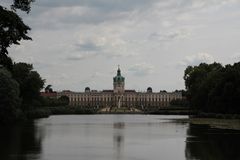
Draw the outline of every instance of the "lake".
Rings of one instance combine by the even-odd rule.
[[[13,127],[1,127],[0,140],[0,159],[3,160],[161,160],[226,160],[240,160],[239,143],[240,145],[240,131],[217,129],[211,128],[205,125],[191,125],[187,123],[178,122],[177,119],[184,119],[189,117],[187,116],[143,115],[126,115],[120,114],[118,115],[70,115],[52,116],[48,118],[35,120],[26,124]]]

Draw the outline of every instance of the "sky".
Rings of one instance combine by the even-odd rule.
[[[152,87],[154,92],[162,90],[173,91],[177,89],[185,89],[183,77],[185,68],[189,65],[197,65],[202,62],[208,63],[217,62],[224,64],[232,64],[240,61],[240,0],[49,0],[37,0],[32,5],[31,12],[28,14],[18,11],[24,22],[31,27],[30,35],[33,41],[21,41],[21,45],[13,45],[9,50],[9,55],[17,62],[23,62],[32,63],[34,67],[46,81],[46,85],[51,84],[54,90],[60,91],[66,89],[74,91],[83,91],[86,86],[96,90],[111,89],[113,85],[112,79],[116,74],[118,65],[120,65],[122,74],[125,78],[125,88],[140,91],[145,91],[148,86]],[[9,0],[1,0],[0,5],[9,7]]]

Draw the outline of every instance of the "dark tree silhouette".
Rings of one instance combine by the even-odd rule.
[[[10,123],[14,122],[17,118],[18,114],[18,110],[17,110],[20,105],[19,90],[19,84],[11,77],[11,73],[6,70],[7,69],[0,68],[0,125],[3,124]]]
[[[45,92],[48,93],[53,93],[52,85],[47,85],[47,87],[45,87]]]
[[[11,8],[15,11],[17,9],[19,9],[28,13],[30,12],[31,7],[31,3],[35,1],[36,0],[13,0],[13,5],[12,3]]]
[[[32,0],[14,0],[12,5],[11,6],[12,9],[10,10],[0,5],[0,56],[7,55],[8,53],[7,48],[11,46],[9,45],[16,44],[20,44],[18,43],[22,40],[31,40],[31,39],[28,35],[27,37],[28,32],[30,29],[30,27],[26,25],[18,15],[16,12],[16,9],[19,9],[28,13],[30,10],[30,4],[34,1]]]
[[[58,100],[61,105],[68,105],[70,101],[69,98],[70,97],[65,96],[61,96]]]
[[[32,105],[33,105],[34,101],[37,101],[40,96],[40,91],[43,87],[44,83],[44,81],[37,72],[33,70],[33,68],[31,64],[23,63],[17,63],[13,65],[13,78],[19,83],[20,87],[20,96],[22,99],[22,106],[24,110]]]
[[[203,63],[198,66],[190,66],[186,68],[184,76],[185,84],[187,92],[186,94],[192,108],[205,112],[226,113],[240,113],[240,62],[232,65],[228,65],[224,66],[218,63],[208,64]]]

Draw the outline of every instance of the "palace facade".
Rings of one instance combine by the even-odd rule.
[[[98,91],[96,90],[92,90],[88,87],[86,87],[84,92],[74,92],[67,90],[61,92],[57,92],[57,98],[61,97],[62,96],[68,96],[70,101],[70,105],[74,106],[85,107],[103,108],[108,107],[119,107],[117,108],[124,107],[131,107],[143,109],[146,108],[156,108],[165,107],[169,105],[170,101],[178,99],[182,99],[182,93],[180,92],[165,92],[167,91],[152,92],[152,88],[150,87],[147,88],[146,92],[136,92],[135,90],[131,90],[125,89],[125,78],[121,75],[121,71],[119,67],[118,66],[117,74],[113,79],[113,89],[107,90]]]

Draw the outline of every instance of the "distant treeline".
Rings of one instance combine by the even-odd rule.
[[[223,66],[219,63],[215,63],[209,64],[202,63],[197,66],[188,66],[185,71],[184,77],[186,89],[186,96],[191,108],[195,109],[202,112],[213,113],[217,113],[240,114],[240,62],[230,65]]]

